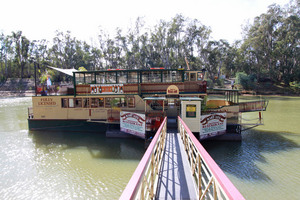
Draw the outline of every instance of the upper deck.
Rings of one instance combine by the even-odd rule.
[[[137,70],[118,70],[96,71],[81,71],[73,72],[74,76],[74,95],[113,94],[136,94],[140,95],[151,94],[167,94],[167,88],[171,85],[177,86],[180,94],[189,93],[206,93],[206,80],[204,82],[205,70],[199,71],[195,71],[180,69],[167,69],[153,68],[155,69]]]

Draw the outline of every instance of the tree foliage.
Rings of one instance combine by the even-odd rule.
[[[144,18],[138,18],[133,26],[127,30],[116,29],[116,34],[112,37],[102,29],[99,34],[97,44],[90,45],[73,37],[69,31],[65,33],[57,31],[52,43],[45,40],[37,41],[29,41],[20,30],[9,35],[0,34],[0,80],[13,77],[24,78],[34,77],[34,65],[39,66],[38,75],[44,74],[47,65],[66,69],[83,67],[88,70],[99,70],[120,68],[125,69],[144,69],[156,67],[163,67],[167,69],[185,67],[187,59],[191,69],[206,69],[211,83],[216,82],[215,78],[224,75],[228,77],[235,77],[238,72],[243,72],[248,76],[260,81],[267,78],[276,83],[300,82],[300,68],[299,64],[300,56],[300,16],[299,1],[293,0],[289,5],[282,7],[275,4],[269,6],[268,11],[255,18],[252,24],[247,24],[244,28],[244,39],[230,44],[225,40],[214,41],[210,39],[211,29],[196,19],[190,19],[178,14],[169,21],[161,20],[157,25],[150,29],[145,28]],[[64,76],[56,74],[56,81],[65,80]]]

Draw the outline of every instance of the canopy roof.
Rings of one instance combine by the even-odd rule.
[[[73,72],[77,72],[79,70],[73,69],[63,69],[50,66],[46,66],[50,68],[58,71],[68,75],[71,76],[73,76]]]

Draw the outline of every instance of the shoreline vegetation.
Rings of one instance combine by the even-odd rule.
[[[214,40],[211,36],[212,31],[210,27],[201,23],[200,19],[192,19],[178,14],[169,21],[162,20],[153,27],[148,28],[142,17],[137,18],[136,23],[126,31],[116,27],[116,32],[113,37],[101,29],[97,39],[94,44],[89,44],[85,41],[81,41],[72,36],[70,31],[64,32],[56,31],[56,35],[51,42],[44,40],[30,40],[20,31],[12,32],[10,36],[0,33],[0,90],[0,94],[13,95],[25,95],[34,89],[33,78],[37,77],[38,86],[43,84],[49,79],[57,84],[56,91],[60,83],[71,82],[71,78],[49,68],[49,66],[64,69],[84,69],[91,71],[118,69],[149,69],[154,68],[175,69],[187,67],[192,70],[201,70],[205,69],[208,88],[231,88],[228,82],[234,82],[234,88],[241,90],[241,94],[292,95],[299,95],[300,85],[300,7],[299,0],[291,0],[288,5],[282,6],[275,4],[269,6],[267,12],[255,17],[252,22],[243,26],[243,39],[229,43],[226,39]]]

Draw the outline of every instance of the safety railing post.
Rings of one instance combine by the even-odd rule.
[[[198,153],[198,187],[199,197],[203,196],[202,195],[202,181],[201,166],[202,168],[201,163],[201,157]]]
[[[179,116],[178,118],[180,126],[179,127],[181,136],[188,158],[191,169],[191,172],[194,176],[195,180],[197,183],[199,199],[231,199],[244,200],[244,198],[234,186],[206,151]]]
[[[150,198],[152,199],[154,195],[153,192],[154,194],[154,154],[152,154],[151,159],[151,168],[150,183]]]

